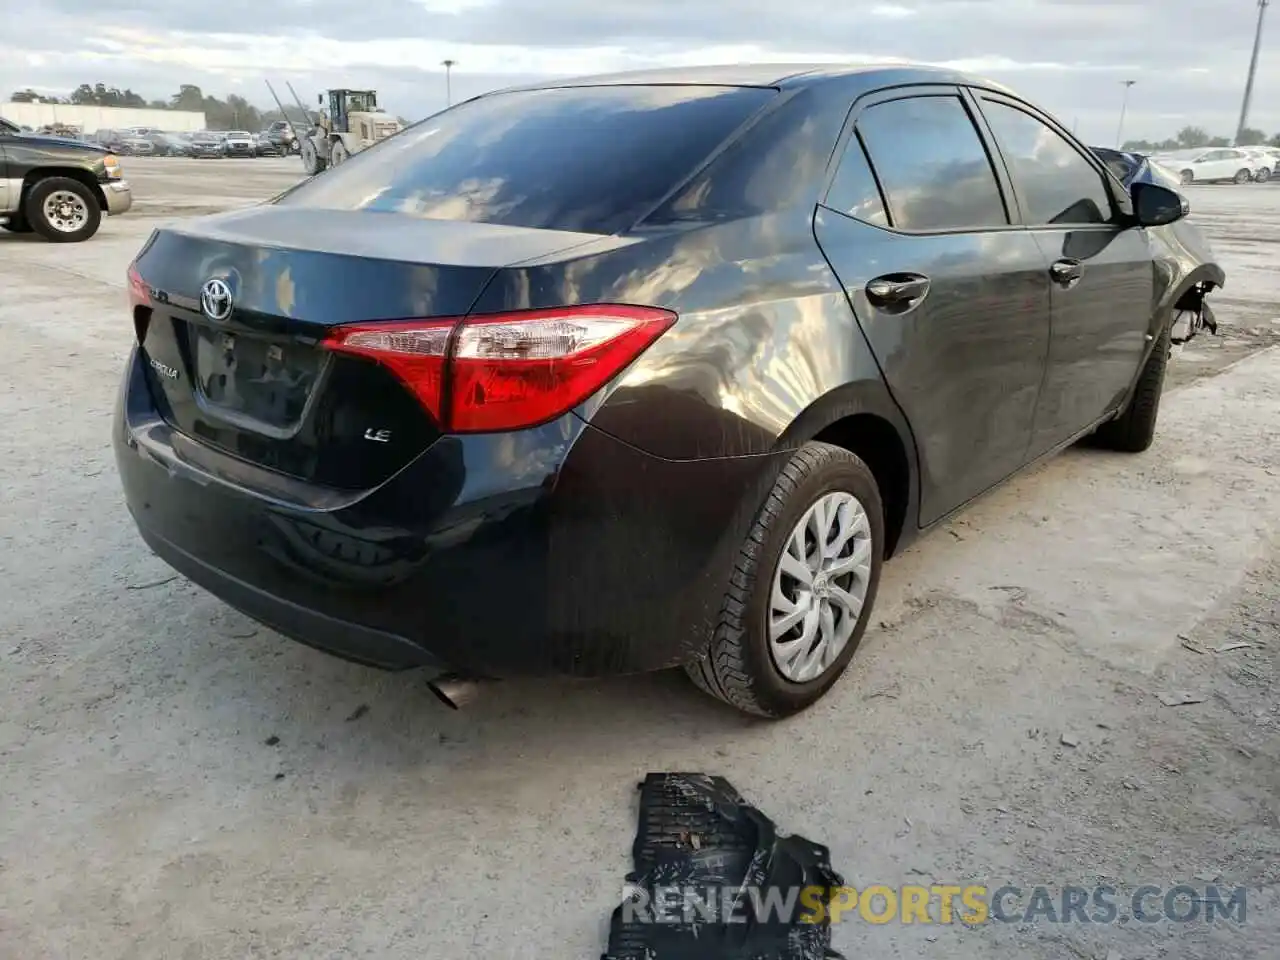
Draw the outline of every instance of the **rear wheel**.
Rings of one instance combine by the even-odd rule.
[[[49,177],[36,182],[28,191],[24,207],[24,216],[34,231],[52,242],[80,242],[93,236],[99,228],[102,212],[94,193],[84,184],[71,178]]]
[[[1167,326],[1156,342],[1143,368],[1130,403],[1121,416],[1099,427],[1091,438],[1092,445],[1117,451],[1137,453],[1147,450],[1153,442],[1168,361],[1171,349],[1171,326]]]
[[[744,712],[778,719],[802,711],[820,699],[842,675],[862,638],[875,599],[883,554],[884,526],[882,502],[874,476],[862,460],[842,448],[813,441],[797,451],[783,469],[738,554],[718,624],[705,657],[685,668],[698,687]]]
[[[1241,184],[1249,182],[1252,178],[1251,172],[1247,169],[1240,169],[1234,177],[1234,182],[1237,184]]]

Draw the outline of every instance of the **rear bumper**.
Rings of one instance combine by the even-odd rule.
[[[394,669],[424,666],[495,677],[552,674],[586,676],[647,671],[689,660],[703,649],[719,612],[735,552],[781,463],[778,457],[672,462],[648,456],[596,430],[574,414],[522,433],[442,438],[396,475],[375,490],[351,494],[306,485],[193,443],[167,426],[154,409],[136,352],[130,357],[113,431],[115,452],[128,506],[147,544],[170,565],[224,601],[290,637],[358,662]]]
[[[126,181],[118,180],[116,181],[108,181],[101,184],[106,203],[106,212],[112,216],[123,214],[131,208],[132,204],[131,185]]]

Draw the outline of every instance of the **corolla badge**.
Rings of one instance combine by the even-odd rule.
[[[203,313],[210,319],[216,321],[226,320],[232,312],[233,300],[230,288],[225,281],[216,278],[206,281],[201,290],[201,305]]]
[[[159,374],[169,379],[177,379],[179,375],[177,369],[171,366],[162,363],[154,358],[149,358],[149,365]]]

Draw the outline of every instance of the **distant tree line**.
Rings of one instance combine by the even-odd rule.
[[[301,126],[309,126],[315,118],[291,103],[285,102],[285,114],[277,108],[265,110],[256,107],[240,96],[233,94],[223,100],[204,93],[198,85],[182,84],[177,92],[166,100],[148,100],[128,88],[122,89],[102,83],[80,85],[66,97],[44,95],[30,89],[15,91],[10,97],[11,102],[60,104],[204,112],[209,130],[261,130],[273,122],[286,119]],[[400,116],[400,124],[407,125],[407,121]]]
[[[1122,150],[1147,154],[1164,151],[1217,147],[1270,145],[1280,147],[1280,133],[1268,138],[1264,131],[1246,127],[1236,143],[1227,137],[1210,135],[1205,129],[1195,126],[1187,126],[1182,129],[1172,138],[1161,141],[1153,141],[1137,139],[1125,141]]]
[[[149,100],[128,88],[122,89],[102,83],[91,84],[85,83],[80,85],[66,97],[44,95],[30,89],[15,91],[9,99],[14,102],[59,104],[204,112],[209,130],[243,129],[254,131],[262,129],[277,120],[285,118],[278,109],[263,110],[251,104],[243,97],[233,94],[224,100],[205,94],[199,86],[184,83],[168,100]],[[296,106],[286,105],[288,119],[300,124],[310,122]]]

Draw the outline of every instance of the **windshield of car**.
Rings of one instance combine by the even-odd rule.
[[[627,229],[689,175],[729,135],[777,94],[774,89],[695,85],[615,85],[513,91],[478,98],[420,122],[362,152],[280,198],[280,204],[313,208],[394,212],[430,219],[478,222],[607,234]]]

